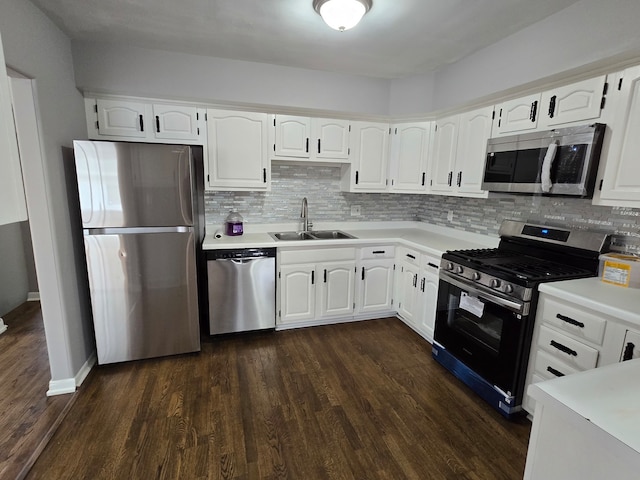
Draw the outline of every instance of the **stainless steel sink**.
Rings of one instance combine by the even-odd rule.
[[[356,238],[351,235],[340,231],[335,230],[333,231],[318,231],[310,232],[312,236],[318,239],[339,239]]]
[[[268,234],[277,240],[284,241],[307,240],[341,239],[357,238],[344,232],[336,230],[326,230],[324,231],[302,232],[273,232]]]
[[[278,233],[270,233],[271,236],[277,240],[287,241],[302,240],[309,240],[314,238],[305,232],[280,232]]]

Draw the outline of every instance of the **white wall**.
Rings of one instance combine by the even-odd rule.
[[[29,286],[28,280],[26,259],[24,253],[23,244],[22,223],[13,223],[0,226],[0,316],[4,315],[22,303],[26,300]]]
[[[390,97],[388,110],[388,114],[392,115],[398,115],[423,114],[434,110],[434,99],[435,77],[432,72],[427,74],[417,75],[391,81],[390,86]]]
[[[76,82],[79,88],[136,95],[199,100],[226,103],[244,103],[374,114],[387,114],[389,100],[389,80],[248,62],[155,50],[86,42],[73,42],[73,55],[76,74]]]
[[[67,37],[32,4],[25,0],[1,0],[0,5],[0,26],[7,65],[26,76],[35,79],[36,96],[43,162],[31,155],[22,159],[28,208],[34,242],[34,256],[39,277],[42,308],[53,381],[74,378],[93,351],[91,324],[86,307],[87,303],[81,288],[78,253],[73,247],[61,146],[69,145],[74,138],[86,138],[82,97],[75,87],[70,43]]]
[[[434,105],[435,109],[452,107],[478,98],[614,56],[626,53],[640,53],[640,0],[582,0],[560,12],[436,72],[435,76]]]

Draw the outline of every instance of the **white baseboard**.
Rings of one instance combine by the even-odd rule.
[[[49,389],[46,394],[48,396],[53,396],[71,393],[75,392],[77,387],[81,385],[95,364],[97,359],[94,351],[74,377],[60,380],[51,380],[49,383]]]
[[[0,334],[4,333],[7,329],[7,325],[6,325],[1,317],[0,318]]]
[[[27,301],[39,301],[40,299],[40,294],[37,290],[37,292],[28,292],[27,299]]]

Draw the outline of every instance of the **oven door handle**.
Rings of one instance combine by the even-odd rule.
[[[464,282],[459,281],[457,278],[453,277],[446,272],[440,271],[440,279],[457,287],[467,291],[476,295],[479,297],[492,302],[498,305],[509,309],[517,313],[523,313],[524,304],[519,302],[510,300],[480,289],[473,285],[470,285]]]

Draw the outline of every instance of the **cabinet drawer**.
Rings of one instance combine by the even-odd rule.
[[[606,324],[606,320],[599,317],[595,314],[581,309],[558,302],[549,298],[545,297],[542,304],[543,317],[543,321],[557,327],[562,330],[569,333],[579,339],[583,339],[594,343],[598,345],[602,344]]]
[[[420,267],[420,252],[404,247],[398,247],[397,252],[397,257],[399,261],[404,261],[404,262]]]
[[[538,340],[538,346],[554,356],[561,359],[569,365],[579,370],[586,370],[596,367],[599,351],[543,325],[540,328]]]
[[[363,260],[382,258],[394,258],[395,254],[395,246],[383,245],[385,246],[378,246],[364,247],[360,248],[360,259]]]
[[[537,350],[534,365],[535,374],[545,379],[550,379],[575,373],[579,371],[563,362],[557,358],[542,350]]]
[[[437,276],[440,264],[442,258],[428,254],[422,254],[421,259],[421,267],[422,269],[434,272]]]

